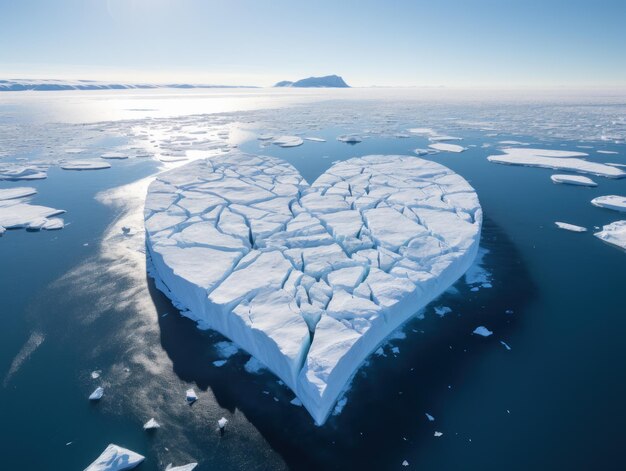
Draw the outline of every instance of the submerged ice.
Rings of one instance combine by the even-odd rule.
[[[159,288],[167,294],[180,309],[202,327],[218,330],[263,363],[293,390],[318,424],[323,423],[360,364],[388,335],[446,289],[468,269],[476,255],[482,220],[481,208],[474,190],[463,178],[439,164],[408,156],[368,156],[337,163],[310,186],[291,165],[277,158],[235,153],[193,162],[159,176],[150,187],[146,201],[145,218],[148,246]]]

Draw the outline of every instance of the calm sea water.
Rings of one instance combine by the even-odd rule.
[[[495,165],[485,159],[495,150],[480,147],[510,138],[536,144],[538,137],[455,130],[469,149],[462,154],[444,153],[425,157],[450,167],[471,182],[480,197],[485,216],[482,240],[485,267],[491,274],[493,287],[475,292],[462,280],[434,304],[452,307],[452,313],[440,319],[431,308],[403,328],[406,338],[392,340],[382,356],[374,355],[355,377],[343,412],[317,428],[303,409],[288,404],[294,395],[270,374],[250,375],[243,370],[248,356],[240,352],[219,369],[211,363],[220,358],[214,344],[225,339],[214,333],[200,331],[176,310],[147,277],[140,253],[135,261],[117,253],[110,229],[130,210],[122,206],[105,206],[93,198],[99,192],[137,181],[157,171],[153,160],[130,159],[102,172],[65,172],[53,167],[47,180],[27,184],[39,189],[34,202],[66,209],[66,229],[54,232],[11,231],[0,240],[0,443],[1,469],[70,470],[85,468],[110,442],[125,446],[148,457],[140,469],[161,470],[169,463],[200,462],[198,470],[386,469],[624,469],[623,446],[626,439],[626,378],[625,253],[600,242],[589,233],[575,234],[554,228],[557,219],[593,228],[621,218],[618,213],[593,207],[588,201],[599,195],[625,193],[626,181],[597,178],[597,189],[551,184],[549,170]],[[428,144],[424,138],[371,137],[354,146],[335,141],[344,128],[322,127],[308,134],[328,139],[325,143],[308,142],[299,148],[263,147],[254,139],[241,143],[241,150],[278,156],[292,163],[310,183],[335,161],[368,154],[407,154]],[[619,151],[617,156],[590,155],[596,161],[625,161],[626,145],[603,144],[603,148]],[[575,150],[581,142],[554,139],[538,143],[536,147]],[[87,402],[87,396],[102,383],[106,395],[98,405]],[[191,407],[184,403],[184,390],[194,386],[201,399]],[[150,435],[140,426],[154,416],[163,427]],[[495,332],[489,339],[470,335],[481,324]],[[216,429],[216,420],[225,415],[230,421],[223,436]],[[0,181],[0,189],[23,184]],[[102,371],[96,381],[89,374]]]

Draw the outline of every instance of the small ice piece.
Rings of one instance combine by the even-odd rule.
[[[427,155],[431,153],[434,153],[434,150],[419,148],[417,148],[412,151],[416,154],[416,155],[421,156]]]
[[[612,195],[608,195],[606,196],[602,196],[595,198],[591,201],[592,204],[598,207],[615,210],[617,211],[626,212],[626,197],[622,196]]]
[[[42,206],[29,204],[17,199],[13,199],[0,202],[0,226],[9,229],[17,228],[42,229],[48,222],[48,218],[64,213],[66,211]],[[55,224],[54,220],[51,224]]]
[[[152,418],[144,424],[143,427],[144,430],[151,430],[160,428],[160,424],[153,418]]]
[[[395,347],[395,346],[391,348],[391,352],[395,355],[397,355],[401,352],[400,351],[399,347]]]
[[[431,414],[427,413],[425,413],[425,415],[429,422],[430,421],[435,421],[435,419]]]
[[[221,341],[214,345],[220,357],[224,359],[227,359],[234,355],[238,352],[238,348],[233,342],[225,341]]]
[[[89,400],[93,401],[97,401],[101,399],[102,398],[104,393],[104,389],[102,387],[97,387],[91,394],[90,393]]]
[[[326,142],[326,140],[322,138],[314,137],[305,137],[304,139],[308,141],[317,142]]]
[[[244,368],[248,373],[254,374],[258,374],[262,372],[262,371],[265,367],[266,366],[254,357],[250,357],[250,359],[245,363]]]
[[[603,154],[607,154],[611,155],[615,154],[619,154],[618,152],[614,151],[601,150],[597,150],[597,153]]]
[[[165,471],[193,471],[198,465],[198,463],[193,462],[195,463],[191,463],[184,465],[173,467],[171,463],[166,467]]]
[[[35,195],[38,191],[34,188],[30,187],[16,187],[14,188],[0,189],[0,201],[5,200],[24,198],[30,196]]]
[[[275,137],[273,135],[269,134],[262,134],[257,137],[258,140],[265,141],[271,140]]]
[[[108,152],[101,155],[101,158],[106,159],[127,159],[128,157],[129,156],[125,154],[120,152]]]
[[[283,135],[274,140],[273,144],[286,148],[289,147],[294,147],[299,146],[303,144],[302,138],[295,136]]]
[[[11,181],[24,180],[34,180],[43,179],[47,178],[47,174],[46,170],[40,168],[34,167],[19,167],[1,168],[0,166],[0,180],[7,180]]]
[[[598,184],[591,179],[587,177],[579,175],[554,174],[550,177],[552,181],[556,184],[568,184],[572,185],[581,186],[596,187]]]
[[[585,232],[588,230],[584,227],[575,225],[563,222],[558,222],[558,221],[554,223],[558,228],[573,232]]]
[[[295,405],[293,406],[301,407],[303,404],[301,400],[297,397],[296,397],[290,401],[290,404]]]
[[[0,226],[0,236],[2,236],[6,231],[6,229],[2,226]]]
[[[588,154],[580,152],[557,150],[522,148],[502,148],[503,155],[493,155],[486,158],[491,162],[510,165],[517,165],[546,168],[591,174],[611,178],[621,178],[626,177],[626,172],[614,167],[609,166],[601,163],[591,162],[578,157],[586,157]]]
[[[437,306],[433,308],[435,309],[434,310],[437,315],[441,317],[445,316],[447,314],[452,312],[452,310],[450,307],[446,306]]]
[[[444,152],[450,152],[459,153],[468,149],[457,144],[453,144],[447,143],[439,142],[428,146],[429,148]]]
[[[487,337],[493,334],[493,332],[488,329],[484,326],[478,326],[473,332],[473,334],[479,335],[485,337]]]
[[[343,396],[340,400],[338,400],[335,406],[333,411],[333,415],[339,415],[342,411],[347,403],[347,397]]]
[[[227,363],[227,360],[217,360],[219,361],[214,361],[212,364],[217,367],[221,367]]]
[[[186,399],[189,404],[193,404],[198,398],[196,393],[194,389],[192,388],[191,388],[186,391]]]
[[[595,236],[607,243],[621,248],[626,250],[626,220],[620,220],[607,225],[603,226],[601,231],[594,233],[594,237]]]
[[[407,467],[409,466],[409,462],[406,460],[405,459],[402,463],[402,466]]]
[[[343,135],[338,137],[337,138],[338,141],[350,144],[356,144],[362,142],[362,139],[356,136],[352,135]]]
[[[507,350],[511,350],[511,347],[505,342],[501,340],[500,342]]]
[[[71,161],[69,162],[65,162],[60,165],[61,168],[65,170],[74,170],[78,171],[93,170],[107,169],[111,167],[110,163],[105,162],[91,161]]]
[[[64,228],[64,220],[60,218],[49,218],[51,219],[46,219],[46,220],[42,226],[41,229],[50,231],[53,230],[59,230]]]
[[[436,437],[440,437],[444,434],[442,432],[436,431],[434,433],[435,438]]]
[[[121,471],[131,469],[135,467],[144,461],[145,457],[137,453],[114,444],[109,444],[99,457],[83,471]]]
[[[101,371],[99,370],[93,370],[90,375],[92,379],[98,379],[101,375]]]
[[[218,425],[221,430],[223,430],[227,424],[228,422],[228,420],[224,417],[223,417],[218,420]]]

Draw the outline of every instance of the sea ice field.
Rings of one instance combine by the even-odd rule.
[[[626,254],[626,105],[621,94],[544,92],[533,95],[412,89],[354,89],[339,90],[273,89],[110,90],[1,92],[0,97],[0,400],[2,469],[121,469],[132,464],[143,470],[495,469],[606,469],[623,460],[626,378],[620,360],[626,356],[623,286]]]

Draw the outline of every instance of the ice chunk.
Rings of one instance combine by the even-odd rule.
[[[123,159],[127,159],[128,155],[124,153],[118,152],[107,152],[103,154],[102,153],[101,158],[106,159],[118,159],[116,160]]]
[[[46,170],[36,167],[23,167],[17,166],[19,167],[10,167],[4,168],[0,167],[0,180],[9,180],[13,181],[22,180],[34,180],[43,179],[47,178],[47,174]]]
[[[89,400],[93,401],[97,401],[99,400],[103,397],[104,393],[104,389],[102,387],[98,387],[89,395]]]
[[[506,349],[510,351],[511,349],[511,347],[505,342],[501,340],[500,342]]]
[[[0,200],[7,200],[27,197],[33,195],[37,193],[37,189],[30,187],[16,187],[14,188],[0,189]]]
[[[294,147],[302,145],[303,141],[301,137],[295,136],[291,136],[286,135],[276,138],[272,143],[281,147]]]
[[[573,185],[594,187],[598,184],[591,179],[587,177],[578,175],[571,175],[555,174],[551,176],[551,180],[555,183],[561,183]]]
[[[574,232],[585,232],[588,230],[584,227],[575,225],[563,222],[558,222],[558,221],[554,223],[558,228]]]
[[[112,166],[108,163],[104,162],[92,161],[69,161],[61,164],[60,167],[65,170],[76,170],[80,171],[85,170],[92,170],[107,169]]]
[[[218,425],[220,429],[224,429],[227,424],[228,424],[228,420],[225,418],[223,417],[218,420]]]
[[[435,419],[431,414],[427,413],[425,413],[425,415],[429,422],[430,421],[435,421]]]
[[[477,251],[483,215],[476,194],[468,183],[445,166],[410,156],[367,156],[338,162],[309,186],[292,166],[277,158],[234,152],[191,163],[163,174],[151,185],[146,203],[147,246],[158,285],[187,316],[197,321],[202,327],[216,329],[253,356],[244,369],[254,370],[262,363],[291,389],[319,425],[325,421],[360,364],[392,333],[456,281],[473,262]]]
[[[245,371],[249,373],[256,374],[260,373],[265,367],[261,362],[254,357],[250,357],[250,358],[246,363],[244,366]]]
[[[487,337],[493,334],[493,332],[483,326],[479,326],[472,332],[475,334],[480,336]]]
[[[196,393],[194,389],[192,388],[186,390],[186,399],[189,404],[191,404],[195,402],[198,398]]]
[[[442,432],[436,431],[434,433],[435,438],[436,437],[440,437],[444,434]]]
[[[456,144],[442,143],[444,142],[440,143],[430,144],[428,147],[435,150],[445,152],[450,152],[459,153],[464,151],[468,149],[464,147]]]
[[[626,220],[620,220],[607,225],[603,226],[601,231],[593,234],[603,241],[626,250]]]
[[[160,424],[153,418],[149,419],[143,426],[144,431],[145,430],[151,430],[160,428]]]
[[[604,164],[592,162],[577,157],[586,157],[588,154],[580,152],[569,151],[525,148],[502,148],[503,155],[494,155],[487,157],[490,162],[513,165],[531,166],[536,167],[549,168],[584,173],[613,178],[622,178],[626,176],[626,172],[614,167]]]
[[[195,463],[191,463],[184,465],[173,467],[171,463],[166,467],[165,471],[193,471],[198,465],[198,463],[193,462]]]
[[[338,141],[350,144],[356,144],[362,142],[362,138],[352,135],[344,135],[337,137]]]
[[[595,198],[591,201],[592,204],[598,207],[615,210],[617,211],[626,212],[626,197],[622,196],[612,195],[608,195],[606,196],[602,196]]]
[[[435,309],[434,310],[437,315],[441,317],[445,316],[447,314],[452,312],[452,310],[450,307],[446,306],[437,306],[433,308]]]
[[[84,471],[121,471],[134,468],[142,462],[144,461],[145,457],[137,453],[114,444],[110,444],[95,461],[88,466]]]

